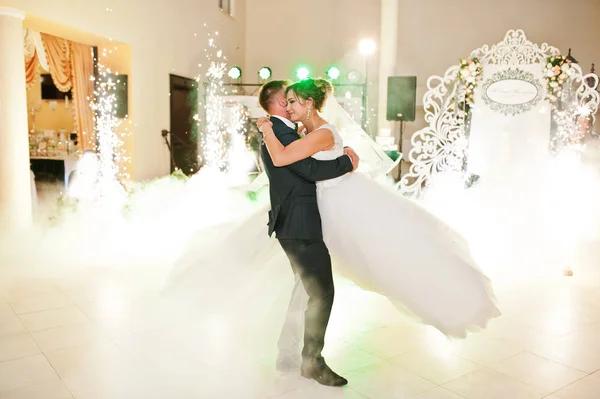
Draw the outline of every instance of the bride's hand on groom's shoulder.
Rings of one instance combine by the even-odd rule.
[[[354,171],[358,168],[359,162],[359,158],[355,151],[350,147],[344,147],[344,153],[350,157],[353,167],[353,171]]]

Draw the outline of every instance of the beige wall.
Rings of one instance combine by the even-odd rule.
[[[378,0],[306,0],[302,2],[274,0],[250,0],[246,12],[247,17],[246,38],[246,83],[257,83],[257,70],[264,65],[271,67],[274,78],[295,78],[295,70],[298,65],[305,64],[311,67],[313,76],[325,76],[325,69],[334,63],[342,69],[356,69],[362,73],[364,66],[364,62],[357,52],[358,41],[364,37],[371,37],[377,40],[379,33],[380,6]]]
[[[135,119],[133,140],[134,156],[132,168],[136,181],[163,175],[169,173],[169,158],[168,151],[160,135],[161,129],[168,129],[170,124],[169,109],[169,73],[195,78],[199,73],[198,63],[204,62],[204,49],[206,45],[206,30],[219,31],[220,43],[223,53],[236,63],[243,64],[244,58],[245,14],[245,0],[236,0],[236,17],[232,18],[218,10],[217,0],[173,0],[169,1],[151,0],[52,0],[0,0],[1,5],[21,9],[29,14],[100,36],[110,37],[117,41],[131,46],[132,56],[131,75],[129,81],[131,87],[130,110]],[[208,28],[203,27],[204,22],[208,24]]]

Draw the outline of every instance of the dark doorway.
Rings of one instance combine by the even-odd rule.
[[[198,83],[193,79],[170,74],[170,126],[172,157],[171,158],[171,173],[179,169],[188,176],[197,172],[199,168],[198,153],[198,129],[197,122],[194,117],[198,112]]]

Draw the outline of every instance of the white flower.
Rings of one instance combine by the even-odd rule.
[[[554,75],[554,70],[551,69],[547,71],[546,74],[547,77],[553,77]]]
[[[547,66],[547,68],[552,68],[552,64],[550,63],[548,63]]]
[[[558,82],[553,81],[553,82],[550,83],[550,86],[555,88],[559,86]]]
[[[570,65],[568,63],[564,63],[561,68],[563,72],[564,70],[565,72],[569,70],[570,69]]]

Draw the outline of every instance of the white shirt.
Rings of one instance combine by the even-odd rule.
[[[282,117],[278,115],[273,115],[271,116],[279,119],[284,122],[287,126],[295,130],[296,130],[296,127],[293,122],[292,122],[286,118]]]

